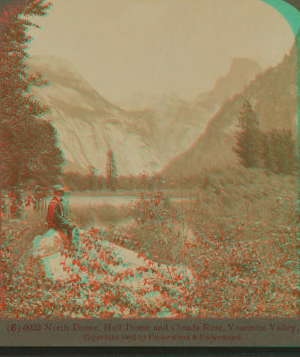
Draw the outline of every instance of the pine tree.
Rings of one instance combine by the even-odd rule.
[[[246,101],[243,109],[240,113],[238,120],[238,124],[239,130],[236,135],[237,142],[234,150],[237,154],[239,158],[239,163],[248,168],[260,166],[262,165],[262,134],[259,127],[259,122],[257,116],[252,107],[249,101]]]
[[[263,166],[266,170],[274,173],[278,171],[276,159],[276,151],[275,153],[276,148],[276,144],[277,142],[276,137],[273,132],[268,132],[262,134],[263,140],[262,139],[263,145]]]
[[[104,177],[101,175],[97,175],[96,180],[97,178],[96,183],[97,181],[96,185],[96,189],[99,191],[101,191],[103,189],[104,183]]]
[[[298,161],[297,152],[297,145],[296,141],[293,137],[292,130],[288,129],[290,130],[284,130],[282,131],[283,143],[282,157],[280,170],[283,173],[291,175],[297,173],[297,165]]]
[[[35,123],[36,128],[33,134],[36,137],[31,141],[35,144],[30,143],[29,149],[31,150],[30,159],[28,162],[28,173],[31,178],[34,178],[36,183],[42,187],[42,191],[45,192],[56,183],[61,174],[61,169],[64,162],[61,150],[58,146],[57,133],[56,129],[52,125],[51,123],[45,120],[39,120]]]
[[[117,183],[118,175],[114,154],[112,150],[109,150],[107,156],[106,175],[106,188],[107,190],[115,192],[117,187]]]
[[[287,151],[286,142],[285,138],[284,131],[280,130],[274,130],[276,137],[276,142],[275,146],[273,150],[275,153],[275,157],[277,169],[277,174],[284,174],[287,168]]]
[[[90,166],[88,167],[89,173],[86,177],[87,179],[87,187],[94,192],[95,190],[96,192],[97,184],[97,171],[96,167],[92,166]]]
[[[265,166],[264,166],[267,170],[276,174],[295,174],[297,171],[297,163],[298,159],[297,156],[296,143],[291,130],[280,130],[274,129],[266,134],[266,139],[264,144],[265,148],[264,156]]]
[[[40,87],[47,84],[40,75],[30,75],[25,61],[28,57],[27,50],[30,39],[26,32],[30,26],[39,27],[28,21],[27,16],[45,16],[51,4],[44,4],[44,0],[38,0],[31,2],[27,0],[23,5],[18,8],[14,7],[8,15],[8,23],[2,37],[0,58],[1,78],[0,87],[1,109],[1,148],[2,158],[1,162],[2,184],[3,189],[9,191],[12,198],[15,202],[20,202],[21,188],[25,189],[34,182],[44,185],[48,185],[55,181],[60,172],[60,166],[63,161],[61,151],[57,148],[56,134],[50,123],[46,122],[40,118],[48,112],[49,108],[39,102],[30,92],[32,86]],[[13,215],[18,210],[13,208]]]

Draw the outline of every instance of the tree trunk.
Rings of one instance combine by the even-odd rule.
[[[20,188],[20,168],[16,168],[14,175],[12,176],[13,180],[11,189],[10,190],[10,198],[11,202],[10,207],[10,214],[13,219],[17,219],[21,217],[22,207],[22,202]]]
[[[10,210],[10,214],[13,219],[17,219],[21,217],[22,207],[22,203],[20,191],[19,187],[16,187],[16,186],[11,189],[11,195],[10,193],[11,199]]]

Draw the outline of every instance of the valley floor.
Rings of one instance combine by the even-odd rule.
[[[72,210],[73,215],[90,234],[82,243],[79,250],[67,253],[72,261],[71,270],[75,265],[78,273],[75,281],[61,284],[54,283],[46,279],[37,261],[26,260],[25,273],[20,274],[20,265],[25,264],[21,258],[29,247],[34,237],[45,232],[45,226],[41,223],[42,217],[28,217],[26,222],[17,222],[2,229],[3,291],[5,299],[2,308],[2,316],[7,318],[68,317],[158,317],[168,316],[187,317],[294,317],[299,315],[299,265],[298,190],[296,177],[268,175],[259,170],[235,172],[230,171],[211,175],[209,181],[202,185],[192,201],[170,202],[161,190],[141,195],[139,201],[127,211],[120,208],[100,207]],[[170,272],[164,276],[152,271],[154,289],[164,297],[160,302],[145,299],[147,285],[137,293],[131,293],[119,284],[126,279],[139,279],[135,277],[118,275],[105,267],[115,264],[109,255],[105,255],[99,242],[102,238],[134,251],[156,263],[172,266],[178,264],[188,267],[193,273],[195,283],[192,287],[188,280],[180,279]],[[108,282],[97,283],[93,280],[94,273],[107,275]],[[81,273],[87,274],[88,280],[80,280]],[[94,209],[93,223],[87,219],[91,213]],[[151,266],[145,266],[144,270],[151,273]],[[174,278],[179,290],[174,291]],[[110,209],[110,214],[105,216],[103,212]]]

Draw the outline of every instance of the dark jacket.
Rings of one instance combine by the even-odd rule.
[[[74,228],[75,227],[73,223],[69,221],[69,210],[67,204],[59,197],[56,196],[50,201],[47,214],[47,223],[49,228],[52,228],[62,230],[69,230]]]

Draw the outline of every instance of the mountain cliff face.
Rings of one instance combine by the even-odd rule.
[[[221,167],[236,163],[236,156],[232,148],[235,144],[235,136],[239,114],[246,99],[250,101],[258,116],[262,130],[267,131],[273,129],[292,129],[296,138],[297,134],[298,112],[297,114],[298,98],[297,67],[297,58],[296,47],[294,46],[289,55],[286,55],[282,62],[276,67],[270,68],[256,78],[250,85],[245,88],[243,92],[226,101],[218,112],[209,122],[206,130],[188,151],[180,155],[163,170],[162,174],[167,177],[182,178],[197,176],[204,168]]]
[[[236,94],[242,92],[249,83],[261,72],[261,68],[259,64],[251,59],[245,58],[234,58],[231,63],[230,68],[228,74],[224,77],[220,78],[216,83],[214,89],[206,93],[199,95],[193,102],[196,107],[201,110],[208,110],[212,112],[216,113],[225,102]]]
[[[147,96],[140,93],[130,98],[127,98],[119,103],[119,105],[129,111],[143,111],[148,112],[152,119],[153,123],[157,129],[157,140],[161,154],[164,156],[167,163],[172,160],[190,147],[206,129],[208,123],[211,119],[218,111],[224,102],[243,90],[261,71],[261,67],[256,62],[249,59],[239,58],[235,58],[232,62],[227,75],[219,79],[212,90],[199,96],[191,102],[184,101],[175,94],[160,96]]]
[[[121,175],[138,174],[144,170],[154,171],[162,167],[163,159],[155,147],[153,140],[153,133],[145,114],[136,116],[126,112],[106,100],[101,96],[66,62],[60,59],[50,57],[46,58],[37,57],[30,60],[30,71],[44,74],[44,78],[50,82],[48,86],[35,90],[34,94],[41,100],[52,107],[52,112],[48,116],[59,133],[59,143],[64,153],[67,164],[65,170],[85,172],[88,166],[95,166],[104,175],[108,150],[112,149],[115,154],[117,166]]]
[[[214,89],[208,93],[200,96],[191,103],[184,101],[174,94],[147,99],[139,96],[122,104],[126,110],[117,105],[111,103],[97,93],[81,75],[66,61],[52,57],[33,57],[28,63],[30,70],[35,73],[42,73],[49,84],[43,88],[34,89],[33,93],[42,101],[53,108],[48,116],[59,133],[59,143],[64,153],[67,164],[64,170],[69,171],[86,172],[88,166],[95,166],[100,174],[105,174],[105,169],[108,150],[112,150],[115,155],[117,167],[120,175],[137,175],[144,171],[151,173],[159,171],[172,160],[190,147],[204,131],[208,123],[224,102],[239,91],[259,73],[260,68],[256,63],[249,60],[237,59],[233,61],[228,75],[218,81]]]

